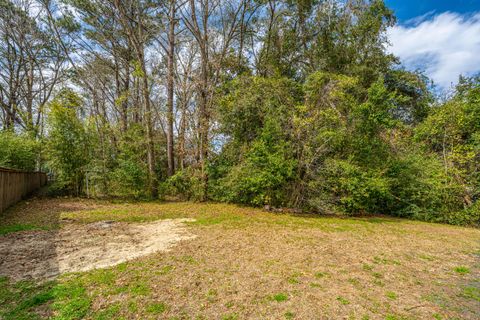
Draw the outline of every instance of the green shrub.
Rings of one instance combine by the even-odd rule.
[[[110,193],[116,195],[129,197],[140,198],[145,194],[145,189],[147,178],[147,172],[146,168],[134,160],[126,158],[122,158],[118,160],[118,165],[113,171],[110,176]]]
[[[435,156],[423,154],[409,150],[389,162],[388,169],[386,173],[391,182],[391,191],[394,196],[396,201],[392,202],[390,208],[390,213],[397,216],[413,218],[426,221],[445,222],[445,215],[462,207],[462,187],[454,180],[447,175],[441,162]]]
[[[147,188],[148,176],[148,170],[146,161],[147,155],[145,145],[143,129],[138,125],[132,125],[124,134],[119,141],[118,152],[115,156],[115,160],[110,172],[109,179],[109,193],[114,195],[128,197],[140,198],[145,196]]]
[[[182,200],[188,200],[199,201],[203,199],[204,191],[204,185],[202,179],[201,171],[199,169],[191,168],[190,167],[183,170],[179,170],[171,177],[161,185],[161,193],[164,195],[173,196],[181,199]]]
[[[39,143],[25,134],[23,135],[18,135],[10,131],[0,131],[0,167],[29,171],[33,171],[36,169],[37,157],[39,150]]]
[[[471,226],[480,227],[480,202],[477,201],[475,204],[465,209],[459,211],[446,213],[439,222],[442,222],[456,225]]]
[[[333,212],[338,210],[347,214],[370,213],[384,213],[385,209],[392,198],[389,188],[389,180],[376,171],[361,167],[349,161],[334,159],[327,159],[317,178],[309,184],[310,189],[315,196],[311,197],[308,204],[314,209],[321,212]]]
[[[283,205],[287,201],[286,189],[289,183],[293,178],[296,166],[296,162],[292,157],[292,151],[289,144],[280,138],[279,132],[280,128],[275,123],[268,121],[263,130],[260,137],[254,141],[244,156],[244,160],[240,163],[233,167],[226,177],[220,179],[220,189],[226,190],[223,196],[226,201],[253,205],[258,206],[266,204]]]

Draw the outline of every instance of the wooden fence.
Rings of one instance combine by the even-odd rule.
[[[10,206],[23,199],[47,183],[47,174],[40,172],[27,172],[2,168],[0,166],[0,213]]]

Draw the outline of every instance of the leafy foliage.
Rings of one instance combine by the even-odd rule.
[[[144,160],[146,156],[146,150],[144,144],[140,142],[143,140],[144,134],[142,128],[138,126],[132,126],[123,137],[119,144],[118,153],[116,157],[116,164],[111,172],[109,188],[111,193],[121,196],[132,196],[136,198],[145,196],[145,188],[147,181],[147,167]]]
[[[82,104],[81,98],[75,93],[69,89],[65,89],[54,99],[50,105],[49,122],[49,138],[48,143],[49,165],[56,173],[55,182],[59,186],[77,194],[80,193],[84,182],[85,168],[89,161],[88,145],[88,137],[82,122],[78,116],[79,110]]]
[[[220,187],[225,191],[222,195],[221,200],[257,205],[270,204],[275,204],[277,205],[285,203],[287,198],[285,190],[294,175],[295,165],[295,161],[292,157],[292,149],[288,142],[277,139],[281,130],[278,125],[268,120],[259,138],[253,141],[250,148],[245,152],[243,161],[231,168],[230,172],[223,178],[219,181]]]
[[[18,135],[10,131],[0,132],[0,167],[3,167],[28,171],[35,171],[38,157],[39,147],[38,142],[27,135]]]
[[[476,119],[469,106],[457,107],[466,103],[457,98],[431,113],[413,132],[411,124],[422,119],[429,96],[415,98],[408,92],[392,89],[392,83],[380,77],[366,89],[359,78],[317,71],[308,77],[302,90],[291,91],[295,84],[285,87],[286,81],[269,79],[233,80],[222,101],[221,116],[224,132],[231,138],[211,165],[211,195],[214,199],[255,205],[289,205],[325,213],[366,214],[370,213],[387,214],[424,220],[460,224],[478,224],[478,216],[473,205],[475,195],[470,196],[470,203],[464,202],[469,190],[479,190],[475,180],[477,153],[466,151],[475,149],[476,133],[468,133],[476,121],[464,123],[461,119]],[[457,144],[457,152],[449,151],[452,161],[447,171],[438,155],[440,138],[436,131],[425,133],[426,128],[437,130],[451,124],[449,145]],[[430,134],[432,150],[425,147],[426,134]],[[461,95],[467,103],[473,99],[471,93]],[[424,86],[419,86],[418,94],[422,95]],[[447,112],[443,117],[437,118],[440,111]],[[446,124],[430,123],[444,119]],[[290,91],[290,98],[283,95]],[[449,107],[453,102],[457,108]],[[457,119],[452,122],[445,119]]]
[[[203,198],[203,187],[201,179],[201,173],[197,170],[193,168],[187,168],[184,170],[179,170],[162,185],[164,194],[172,196],[177,197],[184,200],[191,200],[198,201]]]

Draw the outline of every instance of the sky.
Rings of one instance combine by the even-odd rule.
[[[386,0],[387,5],[394,10],[398,20],[397,25],[388,31],[391,44],[389,51],[399,57],[406,68],[412,70],[421,69],[442,89],[447,90],[458,81],[459,75],[473,75],[480,72],[480,0]]]

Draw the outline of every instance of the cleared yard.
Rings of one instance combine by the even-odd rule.
[[[171,203],[132,203],[71,199],[37,199],[17,205],[0,217],[0,275],[0,319],[28,319],[53,317],[60,319],[347,319],[480,319],[480,230],[381,217],[363,218],[340,218],[278,214],[250,208],[221,204]],[[111,267],[75,273],[63,273],[72,270],[89,270],[78,265],[104,266],[100,263],[107,258]],[[48,260],[50,273],[32,272],[38,264]],[[151,230],[147,240],[142,235],[141,228]],[[64,268],[69,256],[71,268]],[[90,255],[95,250],[106,253],[94,255]],[[125,251],[138,253],[128,257]],[[166,237],[173,241],[161,242]]]

